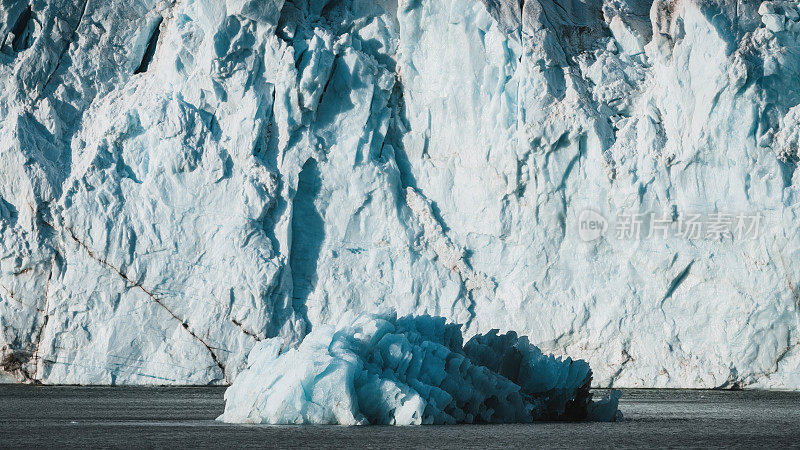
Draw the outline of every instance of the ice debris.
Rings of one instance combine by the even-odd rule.
[[[614,392],[598,402],[592,402],[589,390],[592,374],[587,362],[545,355],[525,337],[518,337],[513,331],[499,336],[496,330],[475,336],[463,345],[460,327],[440,317],[408,316],[399,319],[393,314],[346,315],[337,325],[316,327],[296,349],[286,347],[280,338],[265,340],[255,346],[249,356],[247,368],[226,392],[226,409],[219,421],[276,424],[329,424],[352,425],[377,424],[404,425],[472,423],[525,423],[540,420],[617,420],[622,417],[617,408],[619,393]]]

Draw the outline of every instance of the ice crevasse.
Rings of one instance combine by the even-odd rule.
[[[798,153],[800,118],[800,21],[797,1],[641,0],[0,0],[0,380],[76,384],[228,384],[263,358],[281,360],[274,343],[307,355],[313,342],[356,342],[330,331],[353,312],[395,311],[398,317],[432,315],[462,325],[463,338],[515,331],[545,352],[588,361],[596,387],[717,387],[800,388],[799,308]],[[749,236],[726,234],[616,238],[618,218],[654,215],[669,230],[694,217],[726,214],[759,216],[761,225]],[[411,388],[428,404],[417,419],[441,417],[439,396]],[[601,226],[590,236],[581,233],[586,214]],[[410,386],[393,371],[385,386]],[[355,421],[381,413],[350,410]],[[458,411],[478,417],[479,410],[458,406]],[[542,405],[524,398],[534,415]],[[365,362],[369,354],[346,350]]]

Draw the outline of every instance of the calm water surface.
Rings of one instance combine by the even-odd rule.
[[[213,421],[224,409],[223,388],[56,387],[0,385],[0,447],[160,447],[213,446],[298,448],[302,447],[375,448],[521,448],[546,446],[561,447],[631,447],[635,446],[666,447],[800,447],[800,393],[735,391],[625,390],[621,405],[626,421],[619,423],[539,423],[531,425],[478,425],[411,427],[257,426],[228,425]]]

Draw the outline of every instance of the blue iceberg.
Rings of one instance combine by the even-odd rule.
[[[240,374],[225,394],[227,408],[219,420],[236,423],[365,425],[370,424],[406,425],[474,423],[525,423],[541,420],[617,420],[621,418],[617,405],[620,394],[616,392],[597,402],[593,402],[590,387],[592,372],[587,362],[544,354],[525,337],[519,337],[513,332],[501,335],[496,330],[473,337],[464,345],[460,325],[446,322],[443,317],[413,316],[397,318],[395,314],[348,315],[335,326],[321,326],[314,329],[297,348],[288,349],[280,338],[264,340],[253,349],[248,358],[248,368]]]

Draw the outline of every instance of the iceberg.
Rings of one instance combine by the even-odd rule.
[[[475,423],[526,423],[539,420],[618,420],[622,417],[617,407],[620,392],[616,391],[598,402],[592,402],[589,390],[592,375],[587,362],[545,355],[525,338],[511,332],[500,336],[496,330],[473,337],[464,345],[459,324],[448,324],[443,317],[409,316],[397,319],[395,314],[346,315],[336,326],[325,326],[314,329],[297,348],[288,348],[280,338],[263,341],[254,347],[248,358],[248,367],[227,390],[225,413],[218,419],[226,422],[274,424],[403,425]]]

